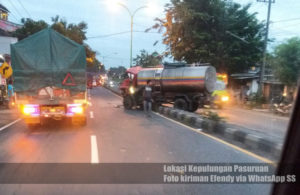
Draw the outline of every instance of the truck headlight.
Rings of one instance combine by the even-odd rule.
[[[130,94],[134,94],[135,92],[135,88],[132,86],[130,86],[129,90]]]
[[[228,102],[229,101],[229,97],[227,96],[222,96],[221,99],[222,102]]]

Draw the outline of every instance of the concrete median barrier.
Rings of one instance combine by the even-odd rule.
[[[163,113],[164,109],[165,108],[161,106],[158,108],[158,111],[161,115]]]

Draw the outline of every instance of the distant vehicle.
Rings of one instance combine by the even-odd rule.
[[[20,42],[11,45],[11,52],[14,81],[14,87],[16,94],[16,103],[22,111],[23,117],[29,128],[35,127],[41,124],[47,119],[51,119],[60,120],[69,118],[74,124],[86,125],[86,108],[87,104],[86,95],[86,56],[84,47],[58,33],[52,29],[48,28],[20,41]]]
[[[223,74],[217,73],[217,77],[216,86],[214,92],[213,91],[212,96],[211,104],[210,106],[214,108],[219,108],[219,109],[223,108],[223,106],[228,104],[230,100],[230,96],[228,91],[226,87],[227,83],[228,83],[227,80],[228,78],[226,74]]]
[[[93,87],[92,82],[93,81],[89,80],[87,82],[87,89],[92,89]]]
[[[109,84],[110,87],[114,87],[115,85],[113,81],[110,81]]]
[[[97,84],[96,79],[95,81],[94,79],[92,84],[94,88],[95,86],[96,88]]]
[[[143,91],[146,84],[147,80],[151,80],[153,84],[153,96],[154,104],[153,108],[155,109],[163,103],[173,103],[175,108],[192,112],[196,111],[200,105],[200,107],[208,103],[211,93],[214,91],[216,82],[216,71],[214,67],[206,65],[202,66],[194,66],[183,64],[164,64],[164,68],[148,68],[134,67],[127,70],[127,78],[122,83],[120,87],[123,97],[123,104],[126,109],[130,109],[134,106],[138,106],[142,107],[143,99]]]

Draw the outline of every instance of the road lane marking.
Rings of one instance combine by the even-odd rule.
[[[201,134],[210,138],[214,140],[224,144],[230,147],[246,154],[252,157],[262,161],[266,163],[269,163],[273,165],[277,165],[276,164],[275,162],[268,159],[255,154],[251,152],[239,147],[229,143],[223,140],[208,134],[203,132],[203,131],[198,130],[186,125],[172,119],[166,117],[157,113],[153,112],[155,114],[170,121],[187,128],[197,133]],[[121,99],[123,98],[107,89],[110,92]]]
[[[99,162],[98,151],[97,140],[95,135],[91,135],[91,163],[94,164],[98,164]]]
[[[166,117],[154,112],[156,115],[166,119],[177,124],[187,128],[193,131],[208,137],[214,140],[224,144],[230,147],[246,154],[252,157],[262,161],[266,163],[269,163],[273,165],[277,164],[275,162],[261,156],[255,154],[251,152],[239,147],[229,143],[223,140],[208,134],[198,130],[186,125],[169,118]]]
[[[93,111],[90,111],[90,118],[93,119],[94,118],[94,114]]]
[[[20,118],[16,120],[0,128],[0,132],[1,131],[7,128],[20,121],[21,120],[23,119]]]

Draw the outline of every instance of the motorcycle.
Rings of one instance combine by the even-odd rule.
[[[288,102],[284,96],[280,96],[278,97],[272,98],[271,103],[271,111],[276,114],[287,115],[289,115],[291,113],[292,109],[292,103]]]

